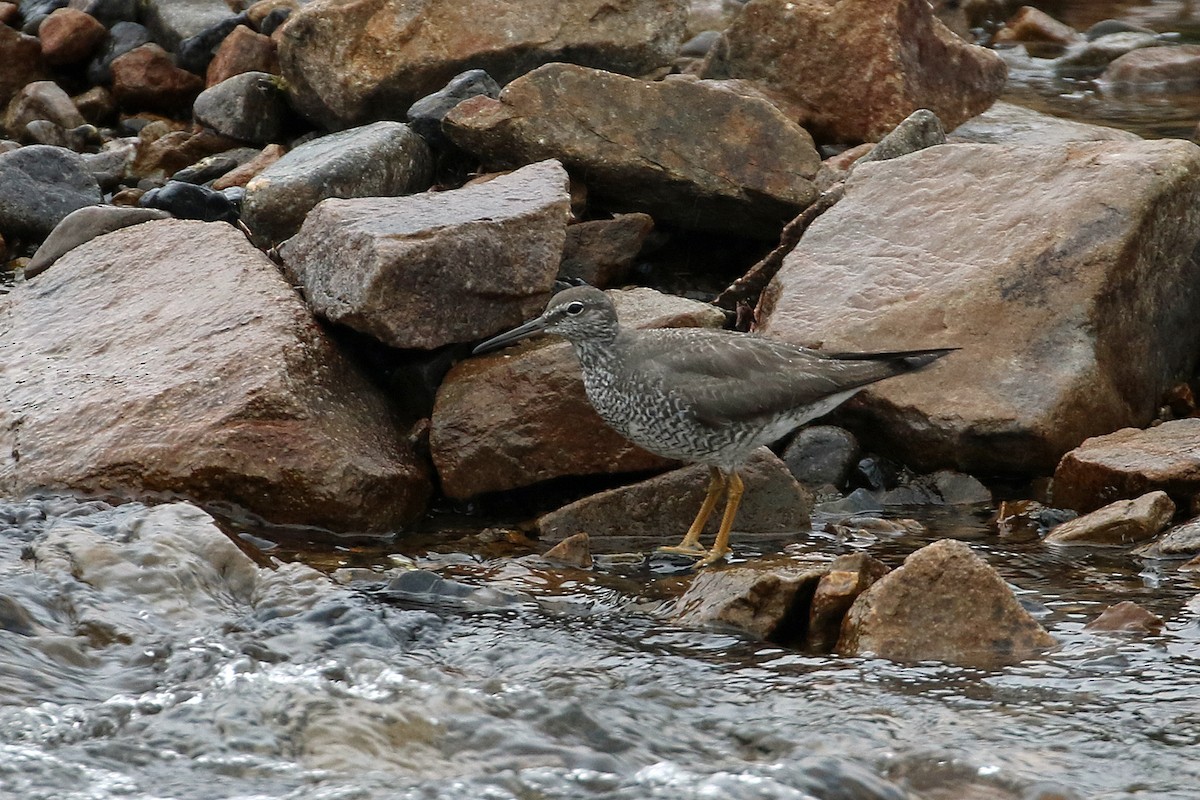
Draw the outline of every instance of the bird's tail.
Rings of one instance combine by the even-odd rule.
[[[842,360],[879,361],[884,362],[900,362],[909,369],[917,369],[961,348],[955,347],[919,350],[872,352],[868,353],[821,353],[825,357]]]

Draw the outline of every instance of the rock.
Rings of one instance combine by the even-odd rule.
[[[87,122],[96,125],[102,125],[108,123],[115,117],[116,105],[110,91],[103,86],[96,86],[72,98],[73,103]]]
[[[248,15],[244,12],[235,15],[227,15],[216,20],[196,33],[182,40],[176,48],[177,63],[182,68],[197,74],[205,74],[216,50],[233,31],[248,21]]]
[[[802,484],[814,488],[829,485],[843,487],[860,456],[860,448],[857,440],[852,433],[839,427],[826,425],[813,425],[801,429],[783,451],[782,457],[794,477]]]
[[[562,280],[580,279],[591,285],[604,288],[622,283],[654,226],[653,218],[644,214],[618,214],[612,219],[581,222],[568,226],[558,276]]]
[[[406,116],[409,125],[432,145],[444,146],[450,143],[441,130],[442,121],[448,112],[461,102],[472,97],[481,96],[497,98],[500,92],[500,85],[483,70],[473,69],[462,73],[451,79],[442,89],[418,100],[409,107]]]
[[[797,644],[803,641],[804,610],[817,584],[828,567],[822,562],[800,563],[793,567],[764,569],[752,566],[703,571],[694,578],[689,588],[677,601],[674,621],[682,625],[698,627],[716,624],[733,627],[759,638],[783,644]]]
[[[97,182],[87,170],[81,157],[66,149],[43,145],[31,145],[0,155],[0,184],[4,189],[0,194],[0,234],[10,241],[14,239],[42,240],[69,213],[85,206],[99,204],[103,199]]]
[[[988,505],[992,502],[991,493],[979,480],[969,475],[947,470],[943,470],[930,474],[920,476],[887,492],[883,500],[885,506],[896,505]]]
[[[587,533],[582,532],[566,537],[560,541],[543,555],[546,560],[584,569],[589,569],[594,565],[590,549],[590,539]]]
[[[432,156],[426,143],[406,125],[394,122],[379,122],[314,139],[296,147],[247,183],[243,217],[259,244],[264,247],[287,239],[299,230],[307,213],[321,200],[331,197],[389,197],[423,191],[429,187],[432,176]]]
[[[1161,618],[1130,601],[1123,601],[1109,607],[1095,619],[1085,625],[1083,630],[1091,632],[1152,633],[1159,633],[1165,624]]]
[[[273,10],[264,17],[259,26],[259,32],[265,35],[274,37],[275,32],[288,20],[295,9],[291,8],[280,7]]]
[[[124,179],[136,156],[136,138],[112,139],[104,144],[98,152],[81,154],[85,167],[92,175],[105,193],[118,191],[121,183]]]
[[[1131,132],[1109,127],[1066,120],[999,100],[985,112],[965,122],[948,134],[947,140],[953,143],[968,143],[1048,146],[1080,141],[1138,141],[1142,138]]]
[[[41,54],[39,39],[25,35],[5,25],[0,25],[0,64],[6,65],[0,71],[0,109],[3,109],[20,90],[29,83],[49,79],[49,72]]]
[[[431,487],[381,394],[334,348],[272,263],[230,226],[162,219],[102,236],[72,250],[37,280],[16,286],[0,307],[0,419],[0,491],[10,497],[37,489],[132,495],[174,493],[199,500],[238,504],[272,522],[314,525],[339,530],[389,531],[421,514]]]
[[[1005,500],[1000,503],[995,520],[998,536],[1016,542],[1025,542],[1038,540],[1052,528],[1077,517],[1074,511],[1050,508],[1034,500]]]
[[[1153,420],[1162,394],[1195,365],[1199,342],[1200,262],[1191,257],[1200,240],[1200,148],[1183,141],[1079,143],[1042,147],[962,145],[929,148],[899,159],[859,165],[845,185],[845,197],[812,224],[764,292],[756,314],[761,334],[834,352],[955,346],[963,348],[917,376],[902,376],[869,387],[834,417],[861,436],[871,431],[864,443],[922,471],[948,467],[979,475],[1047,473],[1064,453],[1090,436]]]
[[[241,147],[206,157],[191,165],[177,172],[172,176],[173,180],[201,185],[208,184],[260,155],[260,151],[252,147]]]
[[[139,17],[139,0],[74,0],[70,6],[78,8],[96,19],[108,29],[121,22],[135,22]]]
[[[825,515],[853,515],[863,513],[876,513],[883,512],[882,491],[874,491],[864,488],[857,488],[843,498],[822,502],[816,506],[815,510],[819,513]]]
[[[1200,418],[1170,421],[1146,430],[1129,428],[1089,439],[1063,456],[1054,474],[1054,504],[1084,512],[1091,511],[1118,499],[1131,499],[1155,490],[1165,490],[1179,507],[1190,508],[1200,493]]]
[[[179,181],[169,181],[164,187],[150,190],[140,197],[140,205],[145,208],[167,211],[176,218],[198,220],[208,222],[220,221],[234,223],[238,221],[238,210],[223,193],[201,186]]]
[[[993,43],[1023,42],[1044,43],[1065,46],[1085,38],[1069,25],[1063,23],[1046,13],[1030,6],[1022,6],[993,37]]]
[[[631,0],[616,6],[601,0],[575,0],[497,4],[484,0],[430,0],[417,4],[396,0],[363,0],[350,4],[336,0],[314,0],[295,13],[280,31],[280,63],[295,107],[310,120],[331,129],[376,120],[390,109],[407,109],[416,99],[442,88],[451,77],[468,69],[482,69],[503,85],[540,64],[566,61],[638,76],[670,64],[682,40],[687,7],[679,0]]]
[[[19,19],[20,13],[19,7],[16,3],[10,2],[0,2],[0,24],[15,28]]]
[[[190,108],[196,97],[204,88],[204,81],[197,76],[175,66],[169,54],[156,44],[150,43],[135,48],[113,60],[111,67],[114,99],[123,108],[129,110],[150,110],[168,113],[178,113]]]
[[[179,171],[208,156],[224,152],[242,144],[210,130],[202,128],[194,133],[187,131],[174,131],[156,138],[139,136],[138,152],[130,169],[132,176],[158,182],[162,182]]]
[[[291,12],[299,8],[301,0],[258,0],[250,5],[246,10],[250,25],[255,29],[269,36],[272,31],[263,31],[262,27],[269,16],[281,10]]]
[[[280,144],[268,144],[260,153],[250,160],[228,172],[213,182],[212,189],[219,191],[232,187],[244,187],[253,178],[280,159],[288,151]]]
[[[1135,548],[1134,554],[1140,557],[1151,558],[1168,558],[1193,555],[1200,552],[1200,518],[1196,518],[1169,529],[1162,537],[1147,544]]]
[[[106,233],[153,220],[167,218],[169,214],[161,210],[98,205],[84,207],[70,213],[60,221],[38,249],[24,270],[25,278],[32,278],[45,271],[59,258],[76,247]]]
[[[1099,79],[1100,86],[1105,89],[1119,91],[1158,91],[1175,92],[1200,87],[1200,45],[1181,45],[1172,47],[1159,47],[1135,50],[1119,57],[1108,65]]]
[[[473,341],[537,315],[552,290],[565,239],[569,210],[568,175],[559,163],[548,160],[486,182],[447,192],[429,192],[397,198],[365,198],[324,201],[311,211],[297,235],[279,249],[291,278],[303,287],[309,305],[319,316],[369,335],[395,348],[433,349],[454,342]]]
[[[1149,540],[1166,528],[1175,512],[1175,505],[1164,491],[1154,491],[1133,500],[1120,500],[1053,528],[1044,541],[1049,544],[1076,544],[1121,546]]]
[[[929,147],[946,143],[946,134],[940,121],[935,114],[927,109],[918,109],[901,122],[865,155],[854,163],[863,163],[893,159]]]
[[[821,527],[825,532],[833,534],[842,540],[851,539],[875,541],[887,537],[923,535],[928,532],[925,526],[913,519],[892,519],[873,516],[859,515],[836,522],[827,522]],[[814,510],[823,515],[827,515],[830,503],[822,503]],[[860,489],[853,494],[864,491]]]
[[[262,145],[281,139],[288,120],[289,108],[284,91],[279,85],[277,77],[264,72],[246,72],[234,76],[201,92],[194,103],[194,114],[196,121],[209,127],[225,136]]]
[[[801,122],[818,140],[853,143],[879,140],[917,109],[929,109],[951,129],[988,108],[1004,88],[1007,70],[1003,60],[991,51],[966,43],[937,20],[927,0],[799,0],[750,0],[701,68],[702,77],[751,79],[808,107],[809,113]]]
[[[22,23],[21,28],[22,32],[28,34],[36,34],[41,23],[55,10],[69,5],[67,0],[18,0],[19,14]]]
[[[89,59],[109,34],[103,24],[91,15],[72,8],[62,8],[56,10],[42,21],[38,30],[42,56],[47,64],[58,67],[74,65]]]
[[[810,603],[804,645],[809,652],[827,653],[832,651],[838,641],[844,617],[856,599],[870,586],[889,572],[888,566],[865,553],[860,552],[840,556],[828,565],[827,572],[820,578]]]
[[[1200,572],[1200,556],[1197,556],[1179,567],[1179,572]],[[1198,597],[1193,599],[1193,605],[1200,601],[1200,596],[1196,596]]]
[[[662,469],[672,463],[637,448],[601,420],[586,399],[578,366],[568,344],[547,339],[460,362],[446,376],[438,390],[430,434],[430,447],[444,494],[455,499],[526,486],[555,477]],[[641,328],[685,326],[720,327],[725,316],[712,306],[661,294],[648,289],[610,291],[623,325]]]
[[[1069,48],[1067,53],[1056,60],[1053,67],[1055,74],[1064,77],[1084,78],[1100,74],[1111,62],[1126,54],[1141,48],[1157,47],[1164,44],[1152,33],[1130,31],[1108,34],[1079,44]]]
[[[141,0],[143,21],[152,34],[153,40],[169,51],[176,51],[183,41],[222,23],[234,14],[223,0]]]
[[[855,601],[846,616],[836,650],[849,655],[871,654],[896,661],[935,660],[969,666],[987,667],[1018,663],[1056,644],[1054,640],[1021,605],[998,573],[961,541],[942,539],[907,556],[903,564],[874,583]]]
[[[85,120],[65,91],[52,81],[35,81],[28,84],[19,91],[10,102],[4,117],[4,126],[11,136],[20,139],[28,124],[36,120],[46,120],[64,129],[74,128],[85,124]]]
[[[151,41],[150,32],[143,26],[131,21],[117,22],[110,30],[108,41],[89,65],[87,71],[87,80],[93,84],[109,84],[113,81],[111,67],[113,61],[127,53]]]
[[[276,45],[270,37],[253,31],[244,25],[238,25],[222,42],[208,65],[206,75],[206,86],[211,87],[236,75],[249,72],[262,72],[278,75],[280,71]]]
[[[704,500],[709,481],[708,467],[704,465],[691,465],[633,484],[616,488],[583,498],[539,517],[536,524],[541,538],[553,541],[583,530],[594,539],[621,537],[650,538],[663,545],[673,545],[684,535]],[[735,531],[751,533],[780,533],[807,530],[810,521],[811,497],[793,478],[783,463],[765,447],[750,456],[739,472],[745,484],[745,491],[735,524]],[[705,529],[709,536],[715,534],[721,516],[714,512]]]
[[[498,100],[480,96],[459,104],[444,118],[443,129],[452,141],[494,167],[557,158],[586,181],[590,197],[624,210],[638,210],[685,227],[775,238],[784,224],[817,197],[812,181],[821,163],[809,135],[766,101],[745,97],[695,81],[645,81],[567,64],[550,64],[517,79],[503,89]],[[645,126],[644,119],[655,119],[654,126]]]

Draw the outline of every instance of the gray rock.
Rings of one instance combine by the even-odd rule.
[[[93,176],[104,192],[114,191],[126,176],[136,157],[138,140],[134,137],[109,140],[105,143],[98,152],[81,154],[85,167]]]
[[[536,315],[554,285],[570,211],[567,173],[558,162],[548,161],[457,190],[388,198],[329,199],[319,204],[308,216],[298,234],[279,248],[287,270],[303,288],[308,302],[318,315],[372,336],[394,347],[431,349],[455,342],[472,341]]]
[[[1048,146],[1078,141],[1137,141],[1142,138],[1131,132],[1109,127],[1067,120],[1010,103],[998,101],[983,113],[965,122],[947,135],[947,141],[954,143],[968,143]]]
[[[121,56],[151,41],[151,35],[147,28],[135,22],[120,21],[113,25],[109,32],[110,38],[87,67],[87,78],[90,83],[107,85],[112,83],[112,62]]]
[[[203,158],[194,164],[179,171],[171,176],[171,180],[197,184],[207,184],[248,163],[260,155],[261,150],[251,147],[241,147]]]
[[[158,219],[171,217],[167,212],[155,209],[102,205],[85,207],[72,212],[62,219],[38,249],[24,270],[25,278],[32,278],[48,269],[56,260],[74,248],[97,237],[119,229]]]
[[[81,9],[98,20],[106,27],[111,28],[116,24],[122,22],[137,22],[139,10],[139,0],[83,0],[83,2],[74,5],[79,5]]]
[[[42,239],[68,214],[82,207],[101,203],[103,199],[98,185],[80,156],[66,149],[43,145],[30,145],[0,155],[0,184],[4,189],[0,194],[0,235],[5,238]]]
[[[36,35],[41,22],[54,11],[68,6],[68,0],[19,0],[18,6],[23,24],[22,32],[32,35]]]
[[[810,487],[829,485],[843,487],[860,456],[860,449],[857,439],[851,432],[835,426],[814,425],[802,429],[785,448],[782,458],[795,478],[801,483]]]
[[[889,133],[879,141],[871,151],[856,162],[857,164],[891,159],[929,147],[946,143],[946,135],[942,125],[936,114],[927,109],[918,109],[901,122]]]
[[[442,120],[452,108],[468,98],[482,95],[493,98],[499,97],[500,85],[483,70],[472,69],[455,76],[444,88],[417,101],[408,110],[406,116],[409,125],[432,145],[444,146],[449,143],[441,129]]]
[[[1200,553],[1200,517],[1186,522],[1172,528],[1159,538],[1147,544],[1140,546],[1133,551],[1135,555],[1148,558],[1160,558],[1185,557]]]
[[[823,515],[837,516],[881,512],[884,508],[881,491],[874,491],[864,488],[859,488],[840,499],[819,503],[814,510]]]
[[[698,33],[682,44],[679,51],[679,56],[691,58],[700,58],[705,56],[721,38],[721,32],[717,30],[706,30]]]
[[[1053,69],[1056,74],[1063,77],[1088,77],[1100,74],[1109,64],[1125,54],[1138,49],[1160,46],[1164,43],[1153,34],[1135,31],[1128,31],[1108,34],[1070,47],[1064,55],[1054,61]]]
[[[883,498],[884,505],[986,505],[992,502],[991,493],[979,480],[969,475],[948,470],[944,470],[920,476],[887,492]]]
[[[1133,500],[1120,500],[1052,528],[1044,541],[1049,544],[1075,544],[1117,546],[1133,544],[1151,539],[1167,527],[1175,511],[1175,505],[1164,491],[1154,491]]]
[[[179,44],[176,51],[177,64],[182,68],[198,74],[204,74],[216,51],[229,34],[240,25],[250,26],[248,14],[244,11],[235,15],[225,16],[215,20],[210,25],[183,39]]]
[[[296,147],[247,183],[243,218],[261,247],[284,241],[296,233],[310,210],[323,199],[330,198],[397,196],[423,191],[429,187],[432,176],[432,156],[425,141],[405,124],[394,122],[379,122],[320,137]]]
[[[612,220],[594,220],[573,224],[568,227],[558,278],[565,280],[582,280],[590,285],[605,288],[623,283],[646,239],[654,228],[654,221],[649,215],[635,213],[616,215]]]
[[[197,35],[224,22],[234,14],[223,0],[142,0],[142,18],[154,41],[170,52],[174,52],[184,40]]]
[[[193,109],[196,120],[225,136],[261,145],[277,141],[281,138],[288,118],[289,107],[278,77],[265,72],[246,72],[234,76],[206,89],[196,98]]]

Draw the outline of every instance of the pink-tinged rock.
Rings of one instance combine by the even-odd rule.
[[[31,82],[49,79],[49,71],[41,53],[40,41],[35,37],[23,34],[5,25],[0,25],[0,72],[0,109],[4,108],[14,96],[26,85]]]
[[[1094,633],[1105,632],[1130,633],[1158,633],[1164,627],[1164,621],[1153,613],[1130,601],[1123,601],[1105,609],[1098,617],[1085,625],[1083,630]]]
[[[1089,513],[1054,527],[1044,540],[1049,544],[1071,544],[1117,546],[1126,546],[1150,540],[1167,527],[1175,513],[1175,505],[1164,491],[1154,491],[1133,500],[1118,500]]]
[[[586,569],[592,568],[593,560],[590,549],[590,536],[585,532],[581,532],[562,539],[542,556],[549,561]]]
[[[806,650],[816,652],[830,652],[837,644],[845,615],[856,599],[874,583],[888,573],[888,567],[868,554],[859,552],[840,556],[830,563],[827,570],[818,583],[809,605],[805,645]]]
[[[1200,45],[1191,44],[1171,47],[1158,47],[1138,49],[1121,56],[1108,65],[1099,79],[1101,86],[1119,91],[1180,91],[1200,86]]]
[[[109,35],[104,25],[91,15],[73,8],[58,8],[43,20],[38,29],[38,34],[41,44],[42,54],[47,63],[53,66],[64,66],[77,64],[91,57],[99,46]]]
[[[177,67],[168,53],[155,43],[142,45],[115,59],[112,63],[113,96],[119,105],[126,110],[148,110],[168,113],[179,113],[190,108],[197,95],[204,89],[204,82],[202,78]]]
[[[1058,20],[1041,10],[1028,6],[1022,6],[995,35],[994,43],[1019,42],[1045,43],[1064,46],[1083,39],[1082,35],[1072,27]]]
[[[25,139],[27,124],[36,120],[46,120],[64,129],[70,129],[84,124],[85,120],[67,93],[53,81],[34,81],[22,88],[10,102],[3,118],[5,127],[12,138]]]
[[[235,75],[250,72],[263,72],[278,75],[280,71],[276,45],[270,37],[257,33],[243,25],[239,25],[223,40],[208,67],[206,75],[206,86],[211,87]]]
[[[175,494],[201,501],[235,503],[273,522],[317,525],[338,530],[390,531],[420,515],[431,490],[426,472],[409,447],[382,394],[333,346],[271,261],[230,225],[163,219],[104,235],[70,251],[49,271],[0,298],[0,490],[7,497],[44,489],[136,497]]]
[[[233,169],[213,182],[212,188],[218,191],[235,186],[245,186],[249,181],[278,160],[288,151],[280,144],[269,144],[256,156],[249,161]]]
[[[920,107],[933,111],[948,130],[984,110],[1002,93],[1008,72],[1002,59],[990,50],[972,45],[955,35],[936,18],[927,0],[750,0],[709,56],[701,70],[702,77],[751,79],[809,108],[803,123],[818,140],[854,143],[878,140]]]

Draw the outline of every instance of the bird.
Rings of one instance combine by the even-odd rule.
[[[958,348],[862,353],[825,353],[752,334],[707,328],[635,329],[621,327],[612,299],[598,288],[582,284],[555,293],[540,316],[476,345],[472,354],[488,352],[537,334],[553,334],[568,340],[578,360],[587,397],[599,416],[610,426],[641,448],[669,459],[709,466],[709,487],[697,516],[678,545],[658,548],[662,552],[691,556],[700,568],[723,560],[730,552],[729,537],[745,487],[738,469],[754,450],[778,440],[806,422],[826,414],[871,383],[925,367]],[[723,494],[726,502],[715,540],[710,550],[701,545],[700,536]]]

